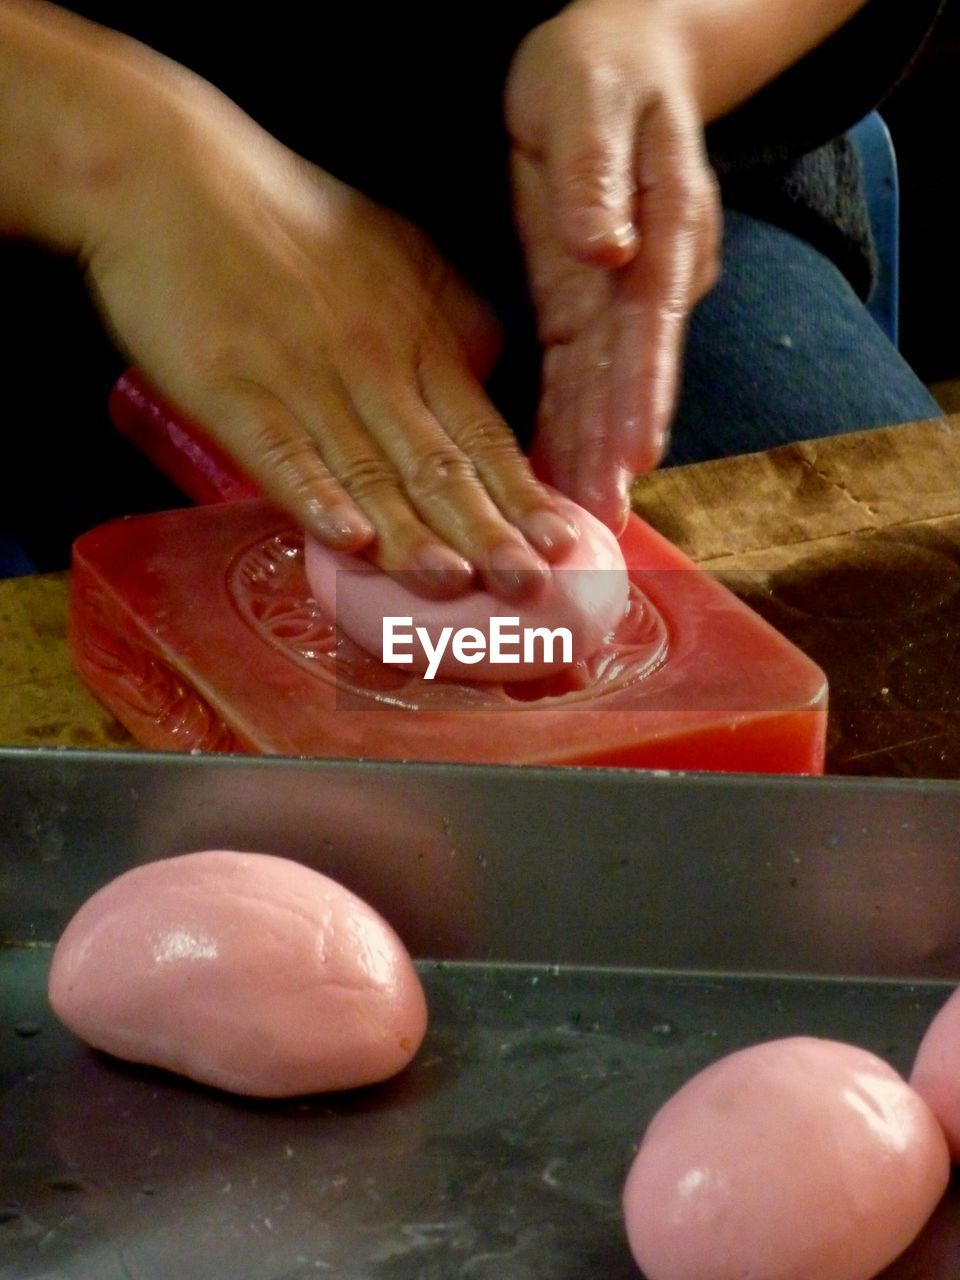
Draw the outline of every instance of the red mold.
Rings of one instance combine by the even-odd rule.
[[[627,619],[605,650],[557,679],[512,687],[429,682],[386,667],[339,635],[310,596],[302,566],[302,541],[286,516],[261,499],[130,518],[101,526],[78,539],[74,549],[70,642],[76,670],[142,744],[159,749],[256,752],[312,756],[526,764],[579,764],[769,772],[822,773],[826,715],[826,682],[821,670],[772,628],[635,516],[621,539],[635,594]]]
[[[139,741],[151,748],[511,764],[596,765],[762,772],[820,773],[823,769],[827,696],[826,678],[814,663],[637,517],[632,517],[621,541],[632,584],[631,607],[610,643],[588,661],[550,679],[503,686],[425,680],[385,666],[340,635],[310,596],[303,570],[302,536],[266,500],[235,501],[258,494],[257,487],[205,432],[167,407],[135,371],[120,379],[109,405],[116,426],[194,500],[215,505],[113,522],[82,536],[74,547],[71,647],[77,671]]]

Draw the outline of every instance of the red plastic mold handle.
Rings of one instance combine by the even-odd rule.
[[[117,430],[132,443],[193,501],[199,504],[241,500],[262,496],[262,490],[203,429],[183,417],[165,402],[144,378],[135,370],[128,370],[118,381],[111,393],[108,406],[111,419]]]

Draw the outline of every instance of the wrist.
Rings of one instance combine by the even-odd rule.
[[[660,77],[666,72],[674,85],[680,86],[702,114],[713,105],[714,63],[717,57],[717,48],[710,49],[707,34],[709,23],[704,21],[704,9],[710,7],[708,0],[573,0],[561,14],[566,14],[576,22],[583,16],[587,21],[577,45],[579,49],[605,47],[620,52],[634,65],[638,80],[646,84],[652,83],[651,76]]]
[[[130,197],[158,141],[179,126],[179,83],[190,75],[131,39],[44,4],[0,4],[0,135],[5,141],[0,153],[0,233],[34,239],[85,261],[105,219]]]

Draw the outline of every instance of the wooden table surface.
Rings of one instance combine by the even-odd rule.
[[[636,483],[635,510],[703,566],[716,574],[821,665],[829,678],[831,699],[827,770],[835,773],[960,778],[960,414],[937,420],[788,446],[769,452],[658,472]],[[69,574],[0,580],[0,745],[116,748],[136,745],[118,722],[91,696],[70,669],[66,640]]]

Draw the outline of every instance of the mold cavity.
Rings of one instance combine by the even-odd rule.
[[[519,711],[541,705],[605,698],[646,678],[668,659],[668,629],[661,614],[637,585],[631,582],[627,611],[616,630],[594,655],[553,676],[505,684],[431,681],[386,666],[342,635],[310,596],[303,568],[302,535],[291,529],[245,549],[236,558],[227,573],[228,592],[240,617],[267,643],[325,683],[336,685],[338,696],[358,707],[372,703],[414,710],[449,711]]]

